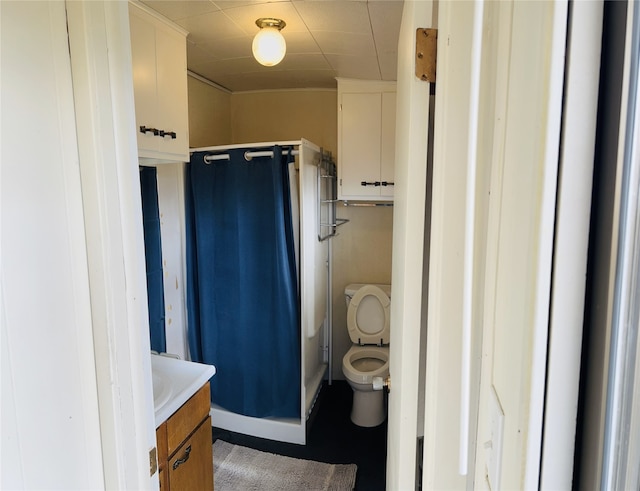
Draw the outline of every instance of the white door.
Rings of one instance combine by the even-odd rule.
[[[486,160],[479,159],[478,166],[490,166],[491,176],[487,213],[487,232],[483,260],[485,269],[480,287],[483,291],[477,300],[483,313],[478,325],[482,333],[482,357],[475,467],[475,487],[481,489],[537,489],[539,485],[551,285],[563,97],[568,4],[560,2],[499,2],[486,4],[486,21],[493,16],[498,35],[493,49],[486,54],[493,62],[487,66],[495,78],[495,104],[489,110],[495,130]]]
[[[439,5],[438,75],[434,132],[434,166],[428,314],[424,468],[423,484],[425,488],[533,489],[538,487],[549,309],[567,17],[567,3],[540,2],[477,2],[444,2]]]
[[[431,27],[431,2],[406,2],[399,46],[396,172],[397,191],[394,210],[392,338],[387,478],[387,489],[414,489],[416,476],[415,459],[418,395],[417,385],[422,296],[428,293],[424,432],[423,489],[534,489],[539,481],[554,228],[567,18],[567,3],[558,2],[439,2],[438,7],[438,56],[434,132],[434,152],[428,288],[422,284],[424,242],[428,85],[413,78],[413,53],[408,51],[417,26]],[[469,325],[463,329],[463,312],[469,312]]]

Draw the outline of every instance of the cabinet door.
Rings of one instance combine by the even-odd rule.
[[[158,149],[162,152],[177,156],[179,160],[188,160],[188,109],[186,45],[185,38],[179,33],[165,26],[159,25],[156,32],[157,102],[159,117],[159,129],[177,134],[175,139],[170,136],[158,137],[160,141]]]
[[[394,179],[395,148],[396,98],[396,92],[384,92],[382,96],[381,145],[380,176],[380,182],[393,183]],[[386,197],[392,197],[394,194],[394,186],[391,184],[380,186],[380,195]]]
[[[186,39],[183,32],[146,12],[140,5],[129,4],[135,105],[136,111],[136,126],[139,157],[168,162],[189,161],[188,130],[188,112]],[[141,132],[140,127],[150,128],[149,132]]]
[[[197,491],[213,490],[213,466],[211,420],[208,416],[192,436],[188,438],[169,461],[168,471],[169,475],[169,487],[171,491]]]
[[[381,135],[381,93],[343,93],[341,99],[341,127],[339,147],[340,184],[339,189],[341,199],[364,197],[379,196],[381,187],[372,185],[362,185],[362,182],[373,183],[380,182]]]
[[[130,5],[129,9],[130,15],[131,47],[134,93],[138,150],[156,150],[158,145],[158,137],[151,132],[141,133],[139,127],[143,125],[152,128],[157,128],[159,124],[156,100],[157,89],[156,80],[156,40],[155,27],[139,9]]]

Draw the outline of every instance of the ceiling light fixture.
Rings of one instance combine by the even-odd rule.
[[[281,62],[285,55],[286,49],[286,42],[280,31],[287,25],[283,20],[274,18],[260,18],[256,20],[256,25],[261,28],[254,38],[252,45],[253,54],[256,60],[261,64],[265,66],[274,66]]]

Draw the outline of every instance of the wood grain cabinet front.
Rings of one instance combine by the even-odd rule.
[[[210,416],[200,425],[193,435],[182,444],[168,463],[169,487],[172,491],[181,490],[213,490],[212,435]]]
[[[210,401],[210,389],[208,382],[156,430],[158,451],[160,489],[164,491],[204,491],[213,490],[213,465],[211,419],[209,415]]]

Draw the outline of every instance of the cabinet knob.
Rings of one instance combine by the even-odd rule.
[[[144,126],[140,126],[140,132],[144,134],[149,133],[147,132],[152,132],[155,136],[159,135],[160,131],[159,130],[155,128],[147,127],[143,125]]]

